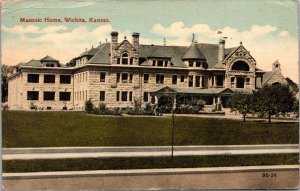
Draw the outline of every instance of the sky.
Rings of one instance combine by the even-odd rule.
[[[1,10],[1,28],[2,64],[13,65],[33,59],[40,59],[48,54],[64,63],[81,54],[85,49],[98,46],[100,42],[110,41],[110,32],[114,30],[119,31],[119,42],[126,36],[129,41],[133,32],[140,32],[140,44],[155,44],[162,45],[165,37],[167,45],[177,45],[190,46],[193,32],[198,43],[218,43],[219,38],[226,37],[226,47],[237,47],[242,40],[244,46],[257,61],[257,67],[264,70],[271,70],[273,61],[280,61],[283,75],[298,83],[298,16],[296,0],[205,0],[150,0],[146,1],[130,0],[36,0],[3,0]],[[63,18],[67,17],[88,19],[92,17],[97,18],[107,19],[111,22],[94,23],[90,22],[82,23],[69,23],[65,22],[51,23],[47,22],[31,23],[20,22],[20,18],[47,18]],[[222,34],[217,33],[222,30]]]

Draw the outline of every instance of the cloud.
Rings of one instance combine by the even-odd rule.
[[[290,36],[288,31],[278,31],[277,26],[267,25],[253,25],[249,30],[241,31],[231,27],[226,27],[215,30],[211,29],[208,24],[197,24],[190,27],[185,26],[181,20],[177,22],[173,23],[169,26],[162,26],[159,22],[152,27],[152,33],[160,37],[157,38],[166,37],[168,45],[190,45],[192,33],[195,33],[198,42],[208,43],[212,43],[216,44],[220,38],[227,37],[226,43],[226,47],[234,47],[238,46],[240,41],[242,41],[244,45],[257,61],[257,67],[258,67],[264,70],[271,70],[273,62],[278,59],[282,66],[282,71],[283,75],[292,78],[295,82],[299,82],[298,75],[298,43],[297,39]],[[221,34],[217,33],[222,30]]]
[[[281,31],[283,32],[279,33],[279,36],[284,38],[288,38],[289,36],[289,32],[287,31]]]

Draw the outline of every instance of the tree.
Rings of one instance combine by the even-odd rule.
[[[12,72],[12,67],[10,66],[4,65],[3,64],[1,68],[2,74],[2,78],[1,85],[2,91],[2,95],[1,99],[2,103],[7,101],[8,91],[8,73]]]
[[[243,116],[243,120],[245,123],[246,119],[246,115],[249,113],[252,113],[254,110],[253,105],[254,97],[253,99],[253,94],[247,94],[239,92],[234,92],[230,99],[228,101],[228,105],[231,110],[232,111],[236,111],[242,114]]]
[[[290,88],[289,85],[283,84],[279,84],[281,85],[266,85],[262,88],[257,91],[254,95],[255,99],[255,110],[260,113],[262,114],[266,114],[268,115],[269,123],[271,123],[271,116],[274,115],[281,114],[279,113],[286,114],[284,113],[293,111],[296,99],[294,94]]]
[[[298,94],[297,93],[299,90],[298,84],[297,84],[291,80],[291,79],[287,77],[288,78],[285,78],[288,85],[290,87],[294,94]]]

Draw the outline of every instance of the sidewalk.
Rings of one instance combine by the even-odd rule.
[[[157,157],[170,156],[172,147],[170,146],[143,146],[139,147],[60,147],[38,148],[4,148],[2,156],[3,160],[20,160],[43,159],[57,159],[80,158],[99,158],[122,157]],[[174,156],[197,156],[220,155],[231,155],[264,154],[268,154],[299,153],[299,144],[280,144],[276,145],[228,145],[224,146],[220,145],[194,146],[174,146]]]

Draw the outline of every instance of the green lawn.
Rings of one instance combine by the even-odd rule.
[[[211,156],[193,156],[175,157],[172,161],[170,157],[127,158],[98,158],[76,159],[67,159],[45,160],[27,160],[3,161],[3,172],[29,172],[62,171],[98,170],[121,169],[140,169],[163,168],[186,168],[205,167],[248,166],[277,165],[292,165],[299,164],[299,154],[267,154],[265,155],[245,155]]]
[[[35,112],[5,111],[2,118],[3,122],[3,147],[45,147],[68,146],[133,146],[156,145],[171,145],[171,117],[133,117],[89,116],[82,112]],[[244,122],[235,120],[183,117],[177,117],[175,123],[175,145],[216,145],[239,144],[277,144],[298,143],[298,123],[276,123],[270,124],[259,122]]]

